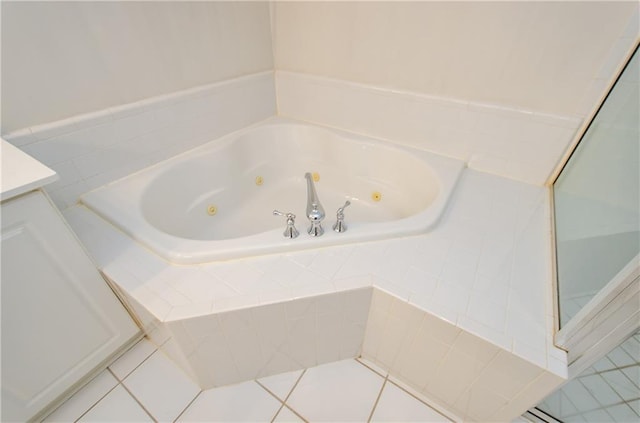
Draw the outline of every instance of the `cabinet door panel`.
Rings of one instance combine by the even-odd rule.
[[[2,378],[2,420],[25,420],[36,414],[114,352],[139,330],[98,273],[67,227],[42,193],[36,192],[2,204],[1,276]]]

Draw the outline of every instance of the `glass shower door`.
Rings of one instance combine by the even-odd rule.
[[[639,94],[640,60],[636,51],[559,176],[554,185],[558,290],[561,329],[626,265],[640,253],[640,173]]]
[[[640,59],[637,45],[634,53],[556,180],[553,187],[556,251],[557,290],[559,330],[555,338],[556,344],[568,351],[570,381],[529,412],[541,421],[586,422],[640,422]]]

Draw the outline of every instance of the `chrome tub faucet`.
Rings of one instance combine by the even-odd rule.
[[[322,220],[325,218],[325,212],[318,198],[315,188],[311,173],[308,172],[304,174],[307,181],[307,199],[306,214],[311,224],[308,230],[308,234],[315,237],[320,236],[325,232],[321,225]]]

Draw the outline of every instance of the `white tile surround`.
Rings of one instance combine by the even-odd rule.
[[[549,199],[547,189],[467,169],[438,227],[427,235],[191,266],[172,266],[152,254],[80,205],[69,209],[64,214],[97,263],[146,326],[149,334],[185,371],[205,386],[230,383],[362,354],[417,391],[437,401],[444,408],[467,420],[513,418],[540,400],[566,377],[566,354],[553,346]],[[348,295],[356,299],[347,305]],[[429,359],[417,359],[424,352]],[[215,339],[226,339],[222,345]]]
[[[81,194],[113,181],[224,135],[275,115],[275,96],[273,71],[267,71],[173,93],[46,124],[23,129],[4,135],[5,139],[56,171],[60,177],[59,181],[45,188],[60,210],[74,205]]]
[[[538,185],[544,184],[571,142],[583,119],[576,116],[558,116],[526,110],[400,91],[293,72],[277,71],[275,77],[278,96],[278,115],[347,130],[369,136],[376,137],[455,158],[468,162],[470,168]]]
[[[57,171],[61,179],[47,188],[100,267],[144,324],[156,343],[203,387],[218,386],[362,355],[464,420],[499,419],[517,415],[547,394],[566,377],[566,355],[552,345],[553,326],[549,206],[546,189],[541,187],[573,138],[582,119],[390,90],[298,73],[278,71],[250,75],[7,134],[6,139]],[[421,236],[192,266],[172,266],[141,247],[84,208],[76,205],[79,195],[216,138],[277,114],[375,137],[464,160],[469,166],[438,229]],[[600,79],[613,69],[622,47],[612,52]],[[431,367],[412,357],[427,344]],[[496,386],[514,368],[519,368],[523,378]],[[443,339],[430,335],[444,325],[454,336]],[[382,301],[390,308],[376,307]],[[417,319],[407,326],[406,319]]]
[[[64,120],[22,129],[2,136],[8,141],[56,171],[61,179],[45,188],[60,209],[73,206],[81,194],[118,179],[231,132],[276,115],[307,121],[379,138],[463,160],[471,168],[542,186],[570,143],[582,119],[555,116],[482,104],[401,92],[302,74],[278,71],[254,74],[78,116]]]

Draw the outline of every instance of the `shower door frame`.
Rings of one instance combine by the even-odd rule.
[[[635,53],[640,54],[640,39],[636,39],[635,43],[626,56],[596,107],[584,122],[556,169],[545,184],[550,187],[551,207],[553,274],[552,281],[555,334],[554,345],[567,351],[570,378],[579,374],[599,358],[607,353],[640,328],[640,257],[639,253],[593,297],[586,305],[561,328],[560,323],[555,211],[554,196],[554,184],[560,175],[601,109]]]
[[[556,333],[555,344],[568,351],[569,377],[579,374],[595,361],[609,352],[640,328],[640,264],[640,254],[636,256],[583,307],[561,330]]]

